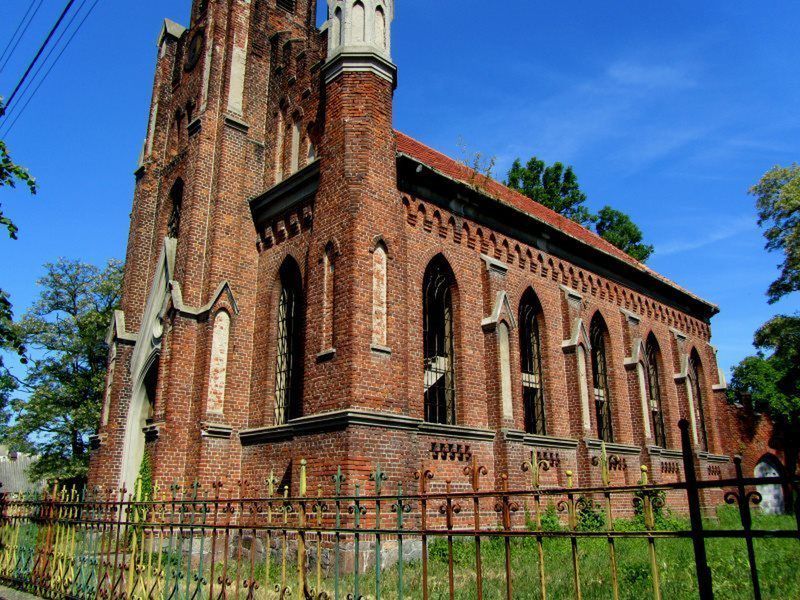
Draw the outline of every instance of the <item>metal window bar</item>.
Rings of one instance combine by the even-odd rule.
[[[657,359],[657,350],[652,344],[648,344],[646,352],[647,364],[647,379],[650,410],[654,441],[656,446],[662,447],[666,447],[667,444],[660,387],[661,385]]]
[[[533,451],[530,460],[514,468],[531,476],[529,484],[510,486],[522,478],[500,473],[497,480],[475,459],[463,469],[463,479],[451,468],[440,482],[429,469],[418,473],[418,491],[383,495],[382,484],[393,479],[377,466],[370,477],[358,475],[350,493],[342,487],[343,475],[318,477],[324,488],[307,497],[307,465],[300,463],[298,495],[290,498],[287,488],[276,494],[274,475],[259,484],[176,485],[148,493],[138,483],[134,491],[116,490],[81,492],[56,487],[41,494],[0,494],[0,583],[55,599],[107,598],[161,600],[196,600],[231,598],[337,598],[519,597],[532,598],[630,595],[623,555],[618,553],[617,540],[640,541],[647,545],[644,579],[637,597],[667,598],[666,578],[684,577],[702,600],[714,598],[707,539],[745,540],[739,549],[754,599],[776,584],[763,578],[756,540],[773,540],[768,548],[772,560],[779,544],[789,544],[786,556],[796,553],[800,537],[800,477],[786,475],[763,478],[745,477],[738,458],[731,478],[703,481],[696,467],[697,456],[690,442],[688,421],[680,423],[685,478],[675,483],[653,483],[645,466],[638,484],[610,486],[610,473],[621,459],[602,448],[592,467],[599,470],[600,486],[575,487],[571,471],[565,487],[542,487],[539,474],[554,468]],[[795,517],[781,528],[765,529],[751,510],[761,501],[758,486],[777,485],[793,490]],[[741,527],[707,527],[701,507],[713,492],[721,502],[737,507]],[[662,541],[690,540],[695,551],[684,558],[694,562],[694,571],[676,567],[662,573]],[[688,507],[689,527],[665,528],[655,518],[666,497],[674,499],[682,493]],[[617,509],[632,502],[642,517],[635,527],[619,527]],[[542,527],[543,506],[552,504],[561,509],[562,527]],[[558,553],[569,569],[560,584],[553,577],[563,574],[562,563],[553,564],[554,541],[567,542],[566,555]],[[581,525],[589,511],[606,515],[603,526],[587,530]],[[608,560],[599,582],[586,557],[591,563],[603,562],[599,553],[607,552]],[[482,479],[500,481],[497,488],[482,488]],[[535,542],[537,560],[532,557],[524,540]],[[330,573],[331,550],[336,552],[335,573]],[[496,549],[484,553],[485,543]],[[738,560],[726,553],[724,561]]]
[[[294,378],[296,345],[295,340],[297,324],[297,291],[290,285],[283,283],[278,306],[275,381],[275,392],[274,425],[284,425],[291,416],[291,407],[295,391]]]
[[[543,385],[540,336],[537,311],[530,304],[526,304],[521,311],[521,362],[525,427],[527,433],[547,435],[546,421],[544,390]]]
[[[595,402],[598,438],[609,443],[613,441],[613,431],[611,409],[611,397],[607,369],[607,362],[604,331],[599,325],[593,324],[591,330],[593,385]]]
[[[433,423],[456,424],[455,397],[455,381],[454,330],[451,287],[453,281],[443,266],[435,264],[426,275],[423,306],[424,318],[424,398],[425,420]]]

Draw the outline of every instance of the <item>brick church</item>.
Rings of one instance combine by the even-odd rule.
[[[328,0],[328,21],[316,26],[316,0],[194,0],[188,28],[166,20],[160,33],[148,129],[136,176],[121,307],[109,331],[109,373],[105,403],[91,461],[90,483],[132,489],[146,451],[157,481],[238,481],[260,486],[272,470],[294,489],[299,460],[307,459],[311,486],[326,485],[340,464],[351,481],[364,481],[378,463],[393,481],[408,481],[421,465],[461,482],[465,463],[474,458],[496,483],[503,471],[521,479],[520,465],[534,450],[554,464],[543,481],[564,484],[566,469],[576,470],[579,485],[597,483],[598,472],[591,465],[603,442],[618,458],[613,483],[636,483],[645,464],[658,482],[679,478],[680,417],[688,419],[703,476],[726,474],[732,424],[708,324],[718,308],[642,265],[590,231],[392,128],[392,102],[398,74],[390,52],[394,0]]]

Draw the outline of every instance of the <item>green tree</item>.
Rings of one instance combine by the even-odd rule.
[[[42,289],[38,299],[17,325],[23,341],[33,352],[22,386],[25,396],[12,399],[10,406],[16,417],[3,431],[3,439],[20,450],[40,456],[31,469],[31,477],[78,479],[84,477],[88,466],[88,437],[96,430],[102,405],[106,369],[107,351],[105,333],[119,300],[122,272],[121,262],[111,261],[103,268],[77,261],[61,259],[55,263],[45,265],[46,275],[38,282]]]
[[[637,260],[644,262],[654,253],[654,247],[643,242],[643,233],[627,214],[608,206],[604,207],[597,215],[592,214],[585,204],[587,197],[581,190],[576,176],[571,166],[564,167],[562,163],[557,162],[549,166],[534,156],[523,166],[520,160],[516,159],[508,172],[506,185],[539,203],[588,228],[594,224],[594,229],[599,235]]]
[[[604,206],[593,219],[596,231],[600,236],[635,259],[645,263],[654,251],[654,246],[643,242],[643,234],[641,230],[631,219],[628,215],[609,206]]]
[[[523,166],[520,160],[516,159],[508,172],[506,185],[522,193],[537,202],[582,225],[587,225],[591,219],[591,213],[584,205],[587,196],[581,191],[577,178],[571,166],[564,167],[563,163],[557,162],[549,166],[534,156]]]
[[[767,293],[769,302],[774,303],[787,294],[800,290],[800,165],[794,163],[789,167],[774,166],[750,190],[750,194],[755,196],[760,226],[764,227],[764,235],[766,239],[766,250],[774,252],[782,252],[784,256],[779,277],[770,285]]]

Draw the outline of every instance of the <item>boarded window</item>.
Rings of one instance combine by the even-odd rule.
[[[228,353],[230,322],[230,317],[227,312],[221,311],[215,317],[213,329],[210,361],[207,408],[208,412],[222,413],[224,408]]]
[[[382,243],[378,243],[373,252],[373,300],[372,323],[372,341],[373,345],[386,346],[388,337],[387,332],[387,259],[386,248]]]

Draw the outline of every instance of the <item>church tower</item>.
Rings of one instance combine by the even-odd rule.
[[[403,281],[402,215],[396,208],[396,150],[392,121],[392,99],[397,71],[391,60],[392,0],[328,0],[328,22],[316,28],[316,0],[194,0],[188,28],[166,20],[159,34],[156,73],[146,137],[138,165],[121,306],[109,333],[110,369],[101,429],[95,438],[91,472],[94,483],[132,487],[147,453],[156,480],[187,480],[245,476],[250,464],[298,459],[303,447],[270,444],[273,435],[294,420],[330,411],[370,409],[405,413],[403,389],[389,385],[392,372],[402,368],[404,341],[388,339],[387,303],[403,304],[387,290],[386,277]],[[345,428],[336,447],[346,449],[352,428]],[[374,283],[376,269],[384,280]]]

